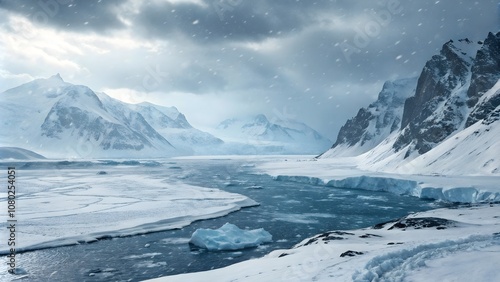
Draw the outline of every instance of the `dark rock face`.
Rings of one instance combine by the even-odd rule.
[[[455,131],[461,126],[461,121],[465,119],[463,108],[466,107],[465,97],[455,94],[457,88],[467,86],[468,81],[472,64],[472,58],[464,54],[460,49],[455,46],[453,41],[448,41],[443,47],[439,55],[435,55],[426,64],[418,80],[415,96],[408,98],[405,103],[402,119],[402,125],[403,131],[394,144],[394,149],[398,151],[407,146],[413,143],[413,147],[409,150],[417,150],[419,154],[424,154]],[[408,151],[407,156],[412,152]],[[468,44],[476,44],[469,42]]]
[[[400,128],[401,122],[401,114],[406,99],[413,94],[414,89],[416,82],[416,78],[402,79],[394,81],[389,81],[385,83],[378,97],[377,101],[371,104],[366,108],[360,109],[355,117],[347,121],[345,125],[341,127],[336,141],[332,148],[345,144],[349,146],[356,146],[354,145],[364,146],[367,142],[371,141],[375,144],[379,143],[391,133]]]
[[[425,65],[418,80],[415,96],[411,97],[406,100],[402,120],[402,128],[406,127],[411,122],[419,123],[435,110],[429,102],[434,99],[441,100],[447,98],[451,91],[459,84],[465,84],[470,67],[470,63],[465,60],[456,53],[460,51],[453,45],[453,41],[448,41],[442,48],[440,55],[435,55]],[[425,109],[425,113],[421,113],[421,109]]]
[[[472,68],[471,84],[467,92],[468,102],[469,107],[473,107],[484,93],[493,87],[500,77],[500,33],[494,34],[490,32],[481,49],[477,53],[474,65]],[[468,125],[474,123],[474,119],[466,121]]]
[[[366,108],[362,108],[355,117],[347,121],[340,131],[337,140],[332,148],[342,145],[361,147],[367,142],[376,138],[378,134],[392,122],[392,128],[384,133],[400,130],[392,141],[392,152],[398,152],[402,151],[404,158],[425,154],[452,135],[479,121],[486,125],[492,124],[500,119],[500,90],[495,93],[488,92],[497,82],[500,78],[500,33],[495,34],[489,33],[485,41],[473,42],[467,38],[455,42],[451,40],[444,44],[439,54],[432,57],[426,64],[418,78],[413,96],[407,97],[403,102],[402,111],[390,111],[391,107],[380,107],[383,103],[382,91],[378,101]],[[384,140],[377,140],[361,150],[351,150],[357,154],[365,152],[373,148]],[[333,150],[331,156],[339,155]],[[394,97],[402,96],[395,92]],[[376,126],[372,123],[376,120]]]
[[[364,234],[358,237],[363,238],[367,238],[378,237],[382,237],[382,236],[374,234],[373,234],[368,233]]]
[[[498,120],[500,115],[500,90],[494,93],[490,98],[485,100],[482,102],[478,103],[474,110],[472,111],[467,120],[466,126],[469,126],[480,120],[483,120],[483,124],[490,124]]]
[[[483,47],[477,52],[475,63],[472,69],[471,85],[467,93],[468,100],[467,103],[470,107],[474,107],[467,120],[466,125],[467,127],[482,119],[489,119],[490,123],[498,119],[498,109],[495,113],[491,113],[500,105],[500,92],[498,91],[491,97],[484,101],[480,101],[481,96],[487,91],[493,87],[500,78],[500,33],[494,34],[490,33],[484,43]],[[493,114],[492,118],[489,114]]]
[[[336,141],[332,148],[337,146],[341,144],[348,144],[349,146],[353,146],[362,140],[362,138],[371,138],[369,137],[364,137],[365,131],[369,124],[370,119],[374,117],[367,109],[363,108],[358,111],[357,115],[353,118],[348,120],[345,125],[341,127]]]
[[[55,103],[50,110],[41,126],[41,134],[50,138],[63,139],[68,135],[76,137],[90,142],[104,150],[141,150],[147,147],[154,148],[152,141],[169,146],[169,142],[156,132],[144,119],[139,113],[122,109],[120,111],[110,112],[104,108],[102,103],[93,91],[83,86],[75,86],[71,85],[61,92],[67,93]],[[111,121],[101,115],[112,116],[115,120]]]
[[[344,237],[341,236],[353,236],[356,234],[347,232],[339,231],[329,231],[316,236],[310,239],[304,244],[301,246],[305,246],[310,245],[316,243],[321,240],[322,242],[327,243],[330,241],[335,240],[344,240],[348,238]]]
[[[435,228],[439,230],[445,229],[449,227],[456,227],[456,222],[449,220],[440,218],[430,217],[425,217],[423,218],[404,218],[400,220],[391,226],[388,230],[396,229],[400,229],[404,230],[408,228],[420,229],[425,228]]]
[[[363,252],[349,250],[345,252],[340,255],[340,257],[347,257],[345,256],[351,257],[364,254]]]
[[[89,112],[75,107],[58,107],[56,104],[51,110],[42,125],[42,134],[48,137],[60,139],[64,131],[71,131],[71,135],[85,138],[87,140],[95,142],[99,141],[99,145],[103,150],[114,149],[120,150],[127,149],[141,150],[145,146],[152,146],[150,142],[143,136],[139,133],[132,130],[123,125],[110,123],[99,116],[96,116]]]

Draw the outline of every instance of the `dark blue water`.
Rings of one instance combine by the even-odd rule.
[[[21,281],[137,281],[162,276],[220,268],[244,260],[260,257],[276,249],[289,248],[307,237],[326,231],[340,229],[353,229],[370,226],[377,223],[400,217],[412,212],[422,211],[438,207],[435,203],[407,196],[399,196],[387,193],[334,188],[274,180],[270,176],[257,174],[251,166],[246,165],[249,161],[225,160],[176,160],[172,162],[156,163],[144,169],[143,163],[139,177],[158,177],[200,186],[217,188],[245,195],[260,203],[258,207],[247,208],[220,218],[196,222],[182,229],[131,237],[102,240],[95,243],[41,250],[18,254],[17,258],[20,266],[28,273],[28,277]],[[198,228],[220,228],[226,221],[248,229],[263,228],[273,234],[273,242],[256,248],[227,252],[208,252],[188,244],[191,234]],[[85,169],[93,168],[93,164],[85,164]],[[133,163],[130,174],[140,169],[133,169]],[[95,167],[96,171],[102,170],[102,166]],[[31,169],[37,169],[37,165],[32,165]],[[74,169],[75,165],[65,163]]]

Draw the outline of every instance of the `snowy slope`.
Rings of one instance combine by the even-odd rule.
[[[406,99],[402,112],[396,112],[401,120],[401,128],[389,134],[384,139],[365,146],[362,142],[365,136],[372,136],[372,128],[369,124],[370,112],[365,109],[360,110],[360,114],[347,122],[332,149],[322,154],[320,158],[328,158],[359,155],[358,165],[361,169],[403,173],[450,174],[500,174],[499,148],[500,84],[500,33],[495,35],[490,33],[484,43],[477,43],[466,40],[450,41],[444,44],[440,54],[434,56],[427,62],[418,79],[414,95]],[[391,112],[386,108],[381,111],[385,113]]]
[[[224,142],[220,139],[208,133],[197,129],[191,126],[184,115],[178,111],[175,107],[164,107],[146,102],[133,105],[128,104],[128,107],[141,114],[150,125],[173,145],[177,149],[187,154],[214,154],[220,150],[219,148]]]
[[[500,259],[500,234],[498,228],[500,221],[500,206],[497,204],[455,209],[442,209],[413,214],[396,221],[377,225],[370,228],[355,230],[329,231],[304,240],[291,249],[274,251],[263,258],[246,261],[222,268],[209,271],[171,276],[148,280],[156,282],[177,281],[393,281],[497,281],[500,273],[497,263]]]
[[[165,138],[160,135],[137,113],[119,106],[106,107],[95,93],[86,86],[75,85],[64,82],[58,74],[47,79],[38,79],[1,93],[2,100],[7,102],[2,103],[0,116],[3,128],[10,129],[1,133],[0,138],[2,145],[21,147],[39,152],[50,157],[90,158],[95,157],[135,157],[167,156],[176,154],[176,150]]]
[[[377,100],[366,108],[362,108],[355,117],[347,121],[345,125],[340,129],[337,140],[330,150],[324,154],[324,157],[331,157],[354,156],[364,153],[378,145],[393,132],[399,130],[401,126],[401,121],[405,100],[409,97],[414,94],[417,78],[410,78],[408,79],[401,79],[394,81],[387,81],[380,92]]]
[[[495,174],[500,174],[500,105],[497,101],[497,107],[491,111],[485,120],[479,121],[449,138],[425,154],[418,157],[405,164],[401,165],[398,171],[415,171],[429,174],[437,172],[448,175],[453,174],[460,175],[474,174],[478,175]],[[496,86],[486,93],[485,98],[486,101],[500,98],[500,92],[496,89],[500,89],[500,82]]]
[[[157,157],[184,154],[188,155],[219,152],[218,146],[222,145],[223,141],[209,134],[192,127],[183,115],[174,107],[164,107],[145,102],[137,105],[127,104],[112,98],[103,93],[95,93],[87,87],[74,85],[65,82],[57,75],[47,79],[40,79],[7,91],[1,95],[8,102],[3,104],[2,119],[4,128],[12,129],[8,135],[0,137],[3,145],[20,146],[45,153],[52,157]],[[26,100],[34,103],[27,104]]]
[[[250,147],[254,147],[254,153],[267,154],[314,154],[319,153],[329,146],[331,141],[324,137],[314,129],[303,123],[292,119],[286,120],[278,120],[271,122],[264,114],[260,114],[253,117],[242,119],[235,118],[226,120],[220,123],[214,132],[218,136],[227,142],[233,142],[233,144],[241,144]],[[245,147],[235,145],[235,153],[244,153]]]
[[[406,100],[402,118],[402,130],[393,147],[395,151],[405,150],[405,158],[417,153],[424,154],[451,135],[464,128],[464,124],[470,108],[467,103],[467,92],[471,83],[472,67],[474,63],[475,50],[480,44],[462,40],[457,42],[451,40],[444,44],[439,54],[432,57],[423,68],[418,81],[415,95]]]
[[[46,158],[32,151],[31,151],[20,148],[12,147],[0,147],[0,159],[6,159],[25,160],[29,160],[44,159]]]

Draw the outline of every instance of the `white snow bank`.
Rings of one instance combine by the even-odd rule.
[[[156,282],[179,281],[290,281],[453,281],[457,276],[459,281],[496,281],[500,274],[497,261],[500,261],[500,204],[453,209],[441,209],[418,213],[406,217],[406,221],[431,218],[443,219],[444,224],[437,226],[406,228],[392,228],[395,222],[373,228],[345,231],[331,231],[304,240],[293,248],[288,250],[277,250],[262,258],[246,261],[223,268],[202,272],[170,276],[150,280]],[[488,271],[483,273],[477,273],[481,270]]]
[[[466,187],[432,187],[429,185],[440,185],[431,181],[427,182],[386,177],[366,176],[349,177],[337,180],[331,180],[327,182],[315,177],[293,176],[289,176],[278,175],[275,179],[279,181],[291,181],[319,185],[324,185],[329,187],[358,189],[376,191],[382,191],[389,192],[400,195],[410,195],[426,199],[430,199],[458,203],[496,202],[500,201],[500,192],[491,192],[474,186]],[[416,178],[414,175],[410,178]]]
[[[184,227],[194,221],[222,216],[245,207],[259,205],[256,202],[240,194],[230,193],[212,188],[207,188],[184,184],[175,180],[178,173],[161,167],[117,166],[104,168],[105,175],[96,174],[104,167],[83,169],[43,169],[18,169],[16,185],[17,206],[16,213],[17,224],[16,235],[16,250],[21,251],[91,242],[101,238],[135,235]],[[5,228],[7,220],[6,212],[0,215],[0,228]],[[7,243],[0,246],[0,254],[8,254]],[[0,203],[0,209],[7,210],[6,197]]]
[[[205,229],[201,228],[196,230],[192,235],[190,242],[191,243],[197,246],[211,251],[234,250],[238,250],[252,247],[256,247],[264,243],[272,242],[272,235],[268,232],[261,228],[253,230],[243,230],[232,224],[226,223],[220,228],[215,230],[211,229]]]
[[[418,193],[417,190],[418,185],[416,181],[407,180],[401,179],[378,177],[362,176],[357,177],[350,177],[339,180],[332,180],[327,182],[326,186],[342,188],[350,188],[367,190],[378,191],[384,191],[402,195],[414,195]]]
[[[435,174],[431,175],[416,175],[376,172],[359,169],[356,164],[360,161],[355,158],[323,159],[316,160],[304,158],[293,158],[288,157],[286,161],[278,158],[259,163],[257,169],[272,176],[278,181],[289,181],[340,188],[347,188],[389,192],[401,195],[410,195],[422,198],[453,202],[471,203],[500,201],[500,176],[487,175],[483,176],[460,176],[456,175],[448,176]]]
[[[452,253],[457,253],[473,249],[482,250],[487,249],[493,246],[498,246],[500,242],[496,242],[490,234],[481,236],[471,236],[463,239],[455,240],[447,240],[436,243],[422,244],[411,248],[403,249],[377,256],[370,260],[361,271],[357,271],[352,275],[353,281],[373,281],[379,279],[391,279],[391,281],[403,281],[408,272],[424,268],[425,270],[427,260],[441,257],[445,257]],[[443,281],[441,280],[431,279],[434,281]]]
[[[474,277],[474,281],[494,281],[498,280],[498,265],[489,263],[483,264],[474,264],[474,267],[470,267],[470,262],[478,261],[481,262],[492,253],[500,253],[500,245],[490,246],[486,248],[468,248],[454,253],[457,255],[451,256],[447,256],[427,259],[425,262],[426,268],[416,269],[407,273],[407,281],[463,281],[465,277]]]

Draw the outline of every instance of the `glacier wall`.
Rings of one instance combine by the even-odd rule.
[[[277,181],[288,181],[330,187],[341,188],[358,189],[374,191],[383,191],[401,195],[409,195],[425,199],[431,199],[441,201],[456,203],[500,202],[500,193],[485,191],[473,186],[467,187],[433,187],[424,181],[420,181],[376,176],[361,176],[349,177],[341,179],[325,180],[316,177],[300,176],[294,176],[278,175],[273,178]]]

